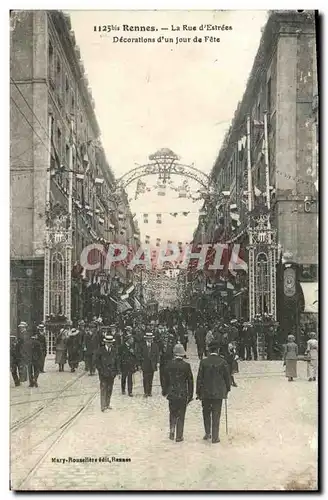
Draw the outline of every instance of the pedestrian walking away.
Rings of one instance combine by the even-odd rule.
[[[298,351],[298,347],[296,343],[295,344],[295,339],[294,335],[288,335],[288,341],[284,348],[284,352],[283,356],[284,364],[286,368],[286,376],[288,379],[288,381],[293,381],[297,376],[297,367]]]
[[[164,384],[162,392],[163,396],[166,396],[169,402],[169,424],[170,426],[169,437],[172,441],[176,436],[176,442],[181,442],[183,439],[185,417],[187,405],[191,402],[193,398],[194,386],[193,377],[190,364],[183,359],[186,354],[184,347],[180,344],[178,344],[173,348],[174,359],[168,362],[164,374]]]
[[[317,377],[318,367],[318,341],[316,338],[316,332],[310,332],[309,335],[310,339],[307,342],[307,348],[305,353],[307,357],[307,374],[309,382],[316,381]]]
[[[112,409],[110,405],[114,381],[116,376],[119,372],[119,359],[114,337],[108,334],[104,336],[103,341],[96,354],[95,364],[98,371],[100,386],[100,401],[101,411],[103,412],[109,409]]]
[[[218,353],[219,346],[217,342],[212,342],[208,345],[209,353],[207,358],[203,359],[200,363],[197,377],[196,390],[197,398],[202,401],[203,419],[205,431],[204,440],[212,439],[212,443],[216,443],[220,442],[219,433],[222,404],[222,400],[227,398],[228,393],[231,388],[231,382],[228,364]]]

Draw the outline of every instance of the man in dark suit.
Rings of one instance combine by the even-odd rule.
[[[42,356],[40,366],[40,372],[44,374],[44,368],[47,351],[47,344],[45,332],[45,327],[43,323],[41,323],[37,328],[37,336],[41,346]]]
[[[13,379],[16,387],[21,385],[20,384],[19,370],[20,362],[20,357],[19,346],[16,335],[10,335],[10,367]]]
[[[183,441],[184,422],[187,405],[193,398],[194,386],[193,377],[190,364],[184,361],[186,353],[183,346],[181,344],[177,344],[173,349],[174,359],[168,362],[164,374],[164,384],[162,392],[163,396],[167,396],[169,403],[169,409],[170,415],[169,419],[170,423],[170,430],[169,439],[174,440],[176,430],[176,442],[180,442]]]
[[[41,344],[39,340],[37,335],[32,334],[25,344],[25,350],[28,369],[29,383],[29,387],[38,387],[38,378],[40,371],[41,364],[43,356]]]
[[[154,339],[153,333],[149,332],[144,335],[144,340],[141,344],[140,349],[140,363],[143,374],[144,397],[152,396],[152,386],[153,382],[154,372],[157,371],[157,367],[159,360],[159,349],[156,343],[152,340]]]
[[[173,358],[173,350],[176,343],[175,340],[174,335],[167,333],[166,337],[161,341],[160,348],[160,363],[159,367],[160,381],[161,387],[163,391],[164,386],[164,382],[165,372],[167,365]]]
[[[196,330],[195,334],[195,338],[197,349],[198,357],[200,361],[203,357],[205,353],[205,349],[206,345],[205,341],[206,337],[206,328],[203,326],[199,325]]]
[[[122,394],[125,395],[126,381],[127,379],[128,390],[129,397],[133,397],[133,375],[136,370],[138,363],[135,347],[135,343],[131,332],[130,327],[128,327],[124,342],[118,349],[120,362],[121,378],[121,386]]]
[[[205,432],[204,440],[209,440],[212,436],[212,443],[219,443],[219,428],[222,404],[222,400],[227,398],[227,393],[230,391],[231,383],[228,365],[224,359],[218,355],[218,350],[219,346],[217,342],[211,342],[208,347],[209,351],[209,356],[201,361],[199,367],[196,390],[197,398],[202,401],[203,417]]]
[[[99,348],[96,354],[95,362],[99,377],[100,383],[100,397],[101,411],[103,412],[109,409],[113,409],[110,406],[110,401],[112,393],[114,381],[116,376],[119,372],[119,362],[118,353],[115,345],[115,340],[113,336],[108,334],[104,336],[102,345]]]
[[[97,351],[99,347],[99,338],[97,329],[97,325],[94,321],[90,323],[89,327],[86,331],[85,338],[84,343],[85,341],[85,370],[90,372],[89,375],[91,376],[95,374],[95,356]]]

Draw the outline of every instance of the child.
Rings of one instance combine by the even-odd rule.
[[[317,376],[318,360],[318,342],[316,338],[315,339],[316,335],[314,332],[310,332],[309,335],[310,338],[307,343],[307,348],[305,354],[306,354],[308,358],[307,365],[307,372],[308,380],[311,381],[316,381]]]
[[[298,351],[298,347],[296,343],[295,344],[295,339],[294,335],[288,335],[287,343],[284,347],[284,354],[283,356],[284,364],[286,367],[286,376],[288,379],[288,381],[293,381],[294,378],[297,378],[297,367]]]

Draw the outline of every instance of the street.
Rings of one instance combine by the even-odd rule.
[[[224,405],[222,411],[220,433],[221,442],[216,446],[202,440],[204,433],[200,401],[193,400],[187,410],[183,444],[168,440],[168,403],[161,394],[158,371],[155,375],[153,397],[144,400],[140,372],[134,375],[135,385],[133,398],[121,395],[120,380],[116,378],[112,399],[112,410],[106,413],[100,412],[98,375],[91,377],[84,374],[82,362],[77,373],[59,372],[53,360],[46,360],[46,373],[39,376],[39,389],[29,389],[26,383],[17,389],[11,384],[11,489],[16,490],[246,490],[316,489],[317,461],[317,384],[308,382],[306,376],[306,362],[298,362],[299,379],[289,384],[284,375],[281,361],[248,361],[239,363],[239,373],[236,377],[238,388],[232,388],[228,401],[228,435],[226,435]],[[190,341],[188,355],[196,379],[198,364],[195,345]],[[131,460],[126,462],[110,461],[112,457]],[[86,462],[68,461],[74,459],[88,458]],[[99,462],[100,457],[108,460]]]

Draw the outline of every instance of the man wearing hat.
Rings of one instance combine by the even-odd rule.
[[[110,402],[115,377],[119,372],[119,360],[117,350],[115,346],[115,338],[111,335],[107,334],[103,337],[103,341],[96,354],[96,359],[95,363],[97,368],[100,382],[100,397],[101,411],[106,411],[107,409],[111,409]]]
[[[18,326],[18,334],[17,338],[19,355],[20,363],[19,368],[19,372],[20,382],[27,382],[27,374],[28,370],[27,368],[28,362],[27,343],[29,342],[28,323],[21,321]]]
[[[17,338],[15,335],[10,335],[10,368],[14,382],[15,386],[20,386],[19,368],[20,364],[20,357],[19,346]]]
[[[80,337],[79,330],[72,328],[69,333],[68,336],[67,341],[67,345],[68,363],[70,367],[72,373],[74,373],[77,368],[78,368],[80,356]]]
[[[26,349],[28,364],[29,387],[38,387],[38,378],[40,371],[41,361],[43,356],[42,351],[41,345],[37,335],[32,334],[27,342],[25,347]]]
[[[132,334],[132,328],[129,326],[127,326],[124,341],[122,345],[118,347],[119,357],[120,361],[121,381],[121,386],[122,394],[125,395],[126,381],[127,380],[128,389],[128,393],[131,398],[133,395],[133,375],[136,369],[138,363],[135,346],[134,340]]]
[[[231,383],[228,364],[218,353],[219,344],[214,341],[208,345],[209,353],[207,358],[200,361],[196,387],[197,398],[202,401],[203,418],[205,431],[204,441],[212,438],[212,443],[219,443],[219,428],[222,404],[222,400],[226,399],[231,387]]]
[[[144,397],[152,396],[152,386],[153,382],[154,372],[157,371],[157,367],[159,360],[159,349],[156,343],[153,341],[154,337],[151,332],[147,332],[144,337],[144,339],[140,347],[140,363],[143,375]]]
[[[163,396],[167,396],[169,403],[169,419],[170,429],[169,438],[173,441],[176,433],[176,442],[180,442],[183,441],[184,422],[187,405],[193,398],[194,386],[193,377],[190,365],[183,359],[186,355],[185,348],[180,344],[176,344],[173,350],[174,359],[168,362],[164,374],[164,382],[162,392]]]

